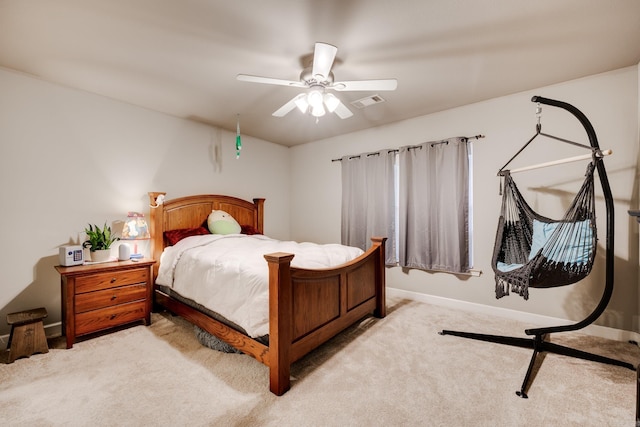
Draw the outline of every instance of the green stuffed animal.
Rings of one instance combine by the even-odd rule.
[[[224,211],[220,210],[213,210],[210,214],[208,218],[207,223],[209,230],[213,234],[220,234],[224,235],[229,234],[237,234],[241,232],[241,227],[237,221],[228,213]]]

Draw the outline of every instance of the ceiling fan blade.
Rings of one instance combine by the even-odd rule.
[[[391,91],[397,88],[397,79],[382,79],[380,80],[367,80],[347,81],[335,82],[331,85],[326,87],[338,91]]]
[[[342,102],[340,102],[335,109],[334,112],[337,115],[342,119],[345,119],[350,117],[354,115],[353,114]]]
[[[296,106],[296,101],[300,98],[306,96],[306,95],[307,94],[303,93],[297,95],[273,113],[272,114],[273,116],[278,117],[283,117],[293,110]]]
[[[317,81],[322,82],[326,81],[328,79],[337,51],[337,47],[329,44],[319,42],[315,44],[315,48],[313,60],[312,75]]]
[[[275,85],[280,85],[294,87],[301,87],[303,88],[307,86],[303,82],[286,80],[252,75],[238,74],[236,78],[240,81],[252,82],[253,83],[259,83]]]

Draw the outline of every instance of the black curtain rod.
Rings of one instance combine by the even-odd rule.
[[[462,137],[463,141],[467,142],[472,139],[477,139],[475,140],[481,139],[486,137],[481,134],[469,137]],[[431,143],[431,147],[432,146],[444,143],[448,143],[448,140],[443,140],[441,141]],[[400,149],[389,149],[386,153],[398,152]],[[362,157],[360,155],[356,155],[352,156],[349,156],[348,159],[353,159]],[[380,152],[368,153],[367,156],[378,155],[380,154]],[[335,162],[342,161],[342,157],[337,159],[333,159],[330,161]],[[420,147],[421,145],[414,146],[408,147],[409,150]],[[385,150],[380,150],[383,151]]]
[[[387,151],[387,154],[400,151],[398,150],[400,149],[389,149],[385,150],[381,150],[377,152],[374,152],[366,154],[367,157],[378,155],[383,151]],[[349,160],[359,158],[362,156],[360,155],[354,155],[348,157]],[[337,159],[332,159],[332,162],[341,161],[342,161],[342,157]]]

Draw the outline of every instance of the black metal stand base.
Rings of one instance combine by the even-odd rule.
[[[629,363],[575,349],[546,341],[548,334],[536,334],[531,338],[525,338],[483,334],[448,330],[444,330],[439,333],[441,335],[448,335],[507,345],[533,349],[533,353],[520,390],[515,394],[523,398],[528,398],[527,391],[538,353],[548,352],[595,362],[624,367],[636,371],[635,366]]]

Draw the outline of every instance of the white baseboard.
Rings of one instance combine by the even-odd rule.
[[[45,334],[48,338],[52,338],[61,336],[62,334],[62,326],[61,322],[58,322],[54,323],[48,324],[44,326],[45,330]]]
[[[44,324],[45,334],[47,338],[52,338],[61,336],[62,334],[61,322],[56,322],[49,324]],[[5,335],[0,335],[0,348],[6,348],[9,338],[9,334]]]
[[[426,303],[494,316],[530,323],[540,327],[560,325],[575,323],[568,320],[519,311],[458,300],[442,297],[429,295],[400,289],[387,287],[387,292],[389,295]],[[640,342],[640,333],[628,331],[592,324],[579,331],[582,333],[608,339],[619,341],[629,341]]]

